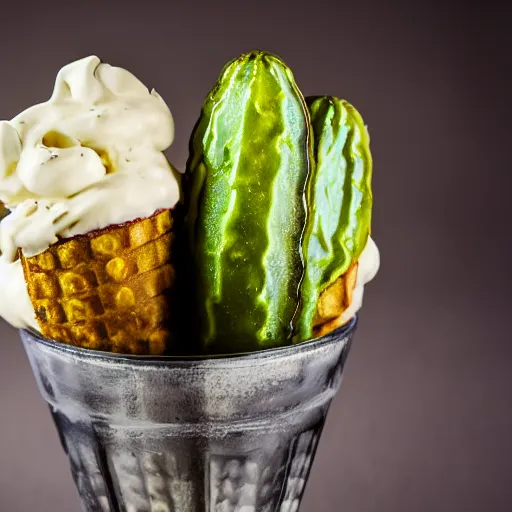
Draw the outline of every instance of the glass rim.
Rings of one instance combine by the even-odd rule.
[[[298,343],[254,351],[208,355],[150,355],[128,354],[85,348],[46,338],[33,329],[20,329],[20,332],[25,333],[30,340],[46,346],[51,349],[96,359],[105,359],[139,363],[159,363],[168,362],[185,363],[213,361],[241,360],[252,359],[262,359],[277,356],[282,357],[296,353],[312,350],[321,346],[332,344],[352,333],[357,326],[358,320],[357,313],[345,324],[321,337]]]

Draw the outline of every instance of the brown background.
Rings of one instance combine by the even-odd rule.
[[[333,405],[303,506],[304,512],[512,511],[512,465],[511,350],[509,320],[511,316],[510,269],[512,258],[509,204],[510,192],[510,41],[505,41],[512,20],[504,2],[489,3],[403,2],[303,2],[260,2],[252,7],[242,0],[225,2],[115,2],[43,2],[36,8],[25,2],[3,8],[0,17],[0,118],[9,119],[24,108],[49,98],[57,69],[68,62],[93,53],[112,64],[126,67],[163,95],[175,116],[177,136],[169,156],[181,168],[187,156],[187,140],[203,99],[225,61],[257,46],[280,54],[291,67],[304,94],[334,94],[348,99],[359,108],[370,128],[375,164],[374,236],[382,251],[382,269],[377,279],[368,287],[360,326],[341,390]],[[0,323],[0,511],[74,512],[79,510],[66,461],[44,403],[39,396],[16,331]]]

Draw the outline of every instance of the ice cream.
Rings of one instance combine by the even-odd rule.
[[[365,283],[373,279],[379,268],[379,250],[371,237],[372,163],[367,128],[357,110],[348,102],[332,96],[304,97],[290,69],[278,56],[254,50],[228,63],[205,101],[192,135],[184,183],[183,211],[175,208],[182,197],[177,173],[164,155],[174,138],[173,116],[162,98],[126,70],[110,66],[93,55],[67,65],[59,71],[51,98],[0,124],[0,203],[10,211],[0,222],[0,284],[6,292],[0,296],[0,315],[15,327],[38,329],[44,337],[93,349],[140,354],[165,354],[172,339],[188,339],[181,352],[223,353],[250,351],[307,341],[343,325],[361,308]],[[170,327],[169,316],[184,317]],[[184,319],[193,310],[196,323]],[[171,295],[180,297],[172,304]]]
[[[371,236],[371,158],[366,127],[353,107],[333,97],[304,98],[290,70],[279,57],[255,50],[229,63],[206,100],[192,135],[182,197],[174,170],[162,153],[173,141],[173,119],[163,100],[126,71],[103,64],[95,56],[73,63],[59,71],[52,99],[0,124],[0,201],[12,211],[0,221],[0,315],[16,327],[33,327],[20,333],[40,390],[48,403],[71,464],[84,510],[241,510],[255,512],[298,509],[330,403],[338,387],[356,323],[316,343],[306,343],[347,323],[361,307],[364,287],[377,273],[380,254]],[[258,354],[236,355],[296,343],[300,346]],[[113,357],[108,352],[134,355],[173,356],[165,358]],[[79,351],[56,342],[79,346]]]
[[[131,72],[101,62],[97,56],[90,56],[67,65],[58,72],[52,96],[47,102],[31,107],[11,120],[0,122],[0,199],[12,212],[0,222],[0,282],[5,292],[0,297],[0,315],[15,327],[38,327],[27,291],[19,251],[27,258],[40,254],[62,238],[68,238],[153,215],[156,211],[173,208],[179,199],[179,187],[175,172],[163,153],[174,140],[174,124],[171,112],[157,92],[148,90]]]

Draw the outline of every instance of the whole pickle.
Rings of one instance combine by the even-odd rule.
[[[304,341],[313,337],[313,325],[320,294],[354,266],[365,246],[370,232],[372,204],[371,180],[372,176],[372,159],[369,147],[369,137],[363,119],[354,107],[344,100],[329,96],[307,98],[313,132],[315,165],[307,183],[306,199],[308,207],[308,214],[302,247],[305,269],[300,291],[300,307],[295,323],[296,330],[294,342]]]
[[[185,175],[188,206],[187,224],[190,231],[197,283],[199,315],[201,319],[200,336],[206,352],[255,350],[290,343],[292,334],[292,320],[298,304],[298,291],[303,270],[300,249],[300,242],[306,215],[304,197],[305,186],[312,162],[309,115],[304,98],[297,86],[291,71],[278,57],[264,51],[252,51],[227,64],[215,86],[206,99],[191,138],[189,158]]]

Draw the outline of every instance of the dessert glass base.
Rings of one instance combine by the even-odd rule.
[[[283,348],[226,357],[188,358],[130,356],[86,350],[44,339],[33,332],[21,331],[21,336],[41,393],[48,403],[69,461],[84,512],[293,512],[298,511],[331,400],[339,388],[343,368],[357,323],[355,317],[349,324],[317,340]]]

